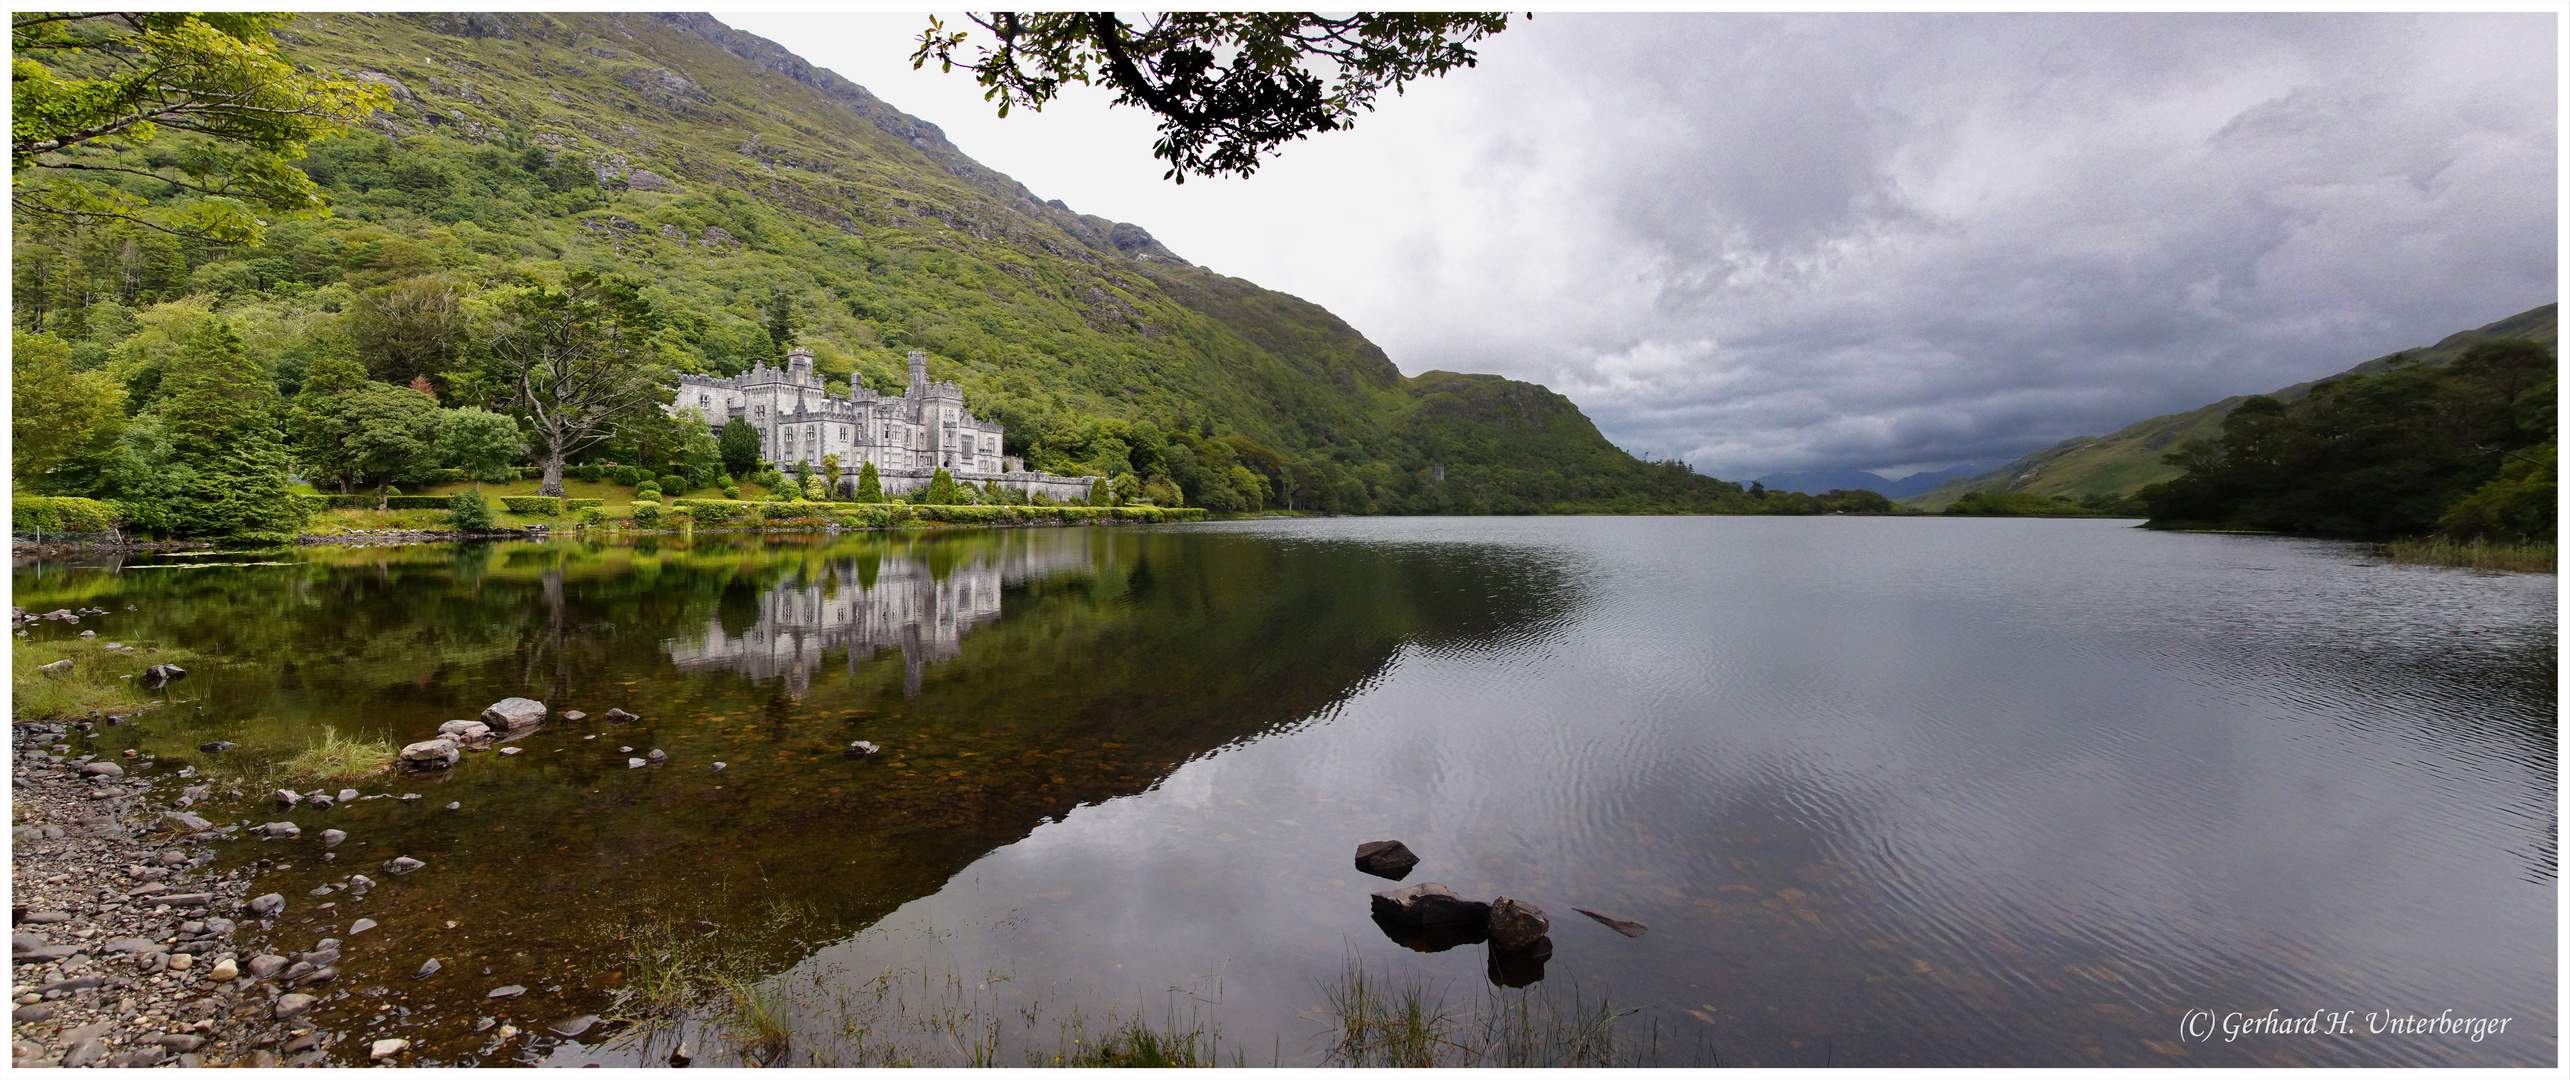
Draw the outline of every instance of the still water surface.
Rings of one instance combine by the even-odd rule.
[[[1372,925],[1354,846],[1397,837],[1424,859],[1407,880],[1529,901],[1552,914],[1554,954],[1535,992],[1608,994],[1656,1039],[1660,1062],[1779,1065],[2555,1064],[2557,847],[2555,579],[2382,565],[2351,544],[2151,533],[2089,520],[1329,519],[1172,527],[302,550],[285,566],[162,568],[217,556],[19,565],[17,603],[116,608],[103,633],[217,654],[168,706],[100,738],[210,768],[254,768],[330,728],[405,743],[512,693],[595,715],[617,705],[644,717],[621,727],[560,721],[443,775],[358,785],[428,795],[329,812],[352,837],[336,867],[274,845],[227,843],[232,859],[275,858],[269,885],[297,901],[273,933],[293,948],[360,913],[385,925],[354,941],[341,993],[316,1016],[350,1035],[399,1029],[435,1060],[633,1061],[633,1052],[546,1038],[481,1059],[473,1016],[539,1021],[612,1006],[640,924],[707,935],[731,961],[818,1002],[892,970],[947,972],[981,1013],[1184,1014],[1263,1063],[1319,1061],[1323,990],[1349,964],[1438,988],[1465,1010],[1486,992],[1484,949],[1411,952]],[[331,912],[303,891],[398,853],[432,866]],[[2348,1013],[2349,1034],[2221,1035],[2223,1015]],[[2368,1022],[2445,1013],[2513,1020],[2490,1036],[2372,1034]],[[1649,926],[1630,939],[1572,912],[1578,906]],[[453,980],[401,979],[425,957],[443,957]],[[221,736],[247,749],[212,762],[193,747]],[[2185,1036],[2194,1010],[2215,1016],[2210,1042]],[[536,991],[493,1007],[481,995],[504,983]],[[411,995],[379,1020],[374,985]],[[887,748],[869,761],[838,753],[853,738]],[[669,764],[628,769],[650,747]]]

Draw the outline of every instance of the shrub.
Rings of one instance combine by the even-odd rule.
[[[487,501],[480,492],[468,490],[449,497],[449,521],[452,527],[460,531],[481,532],[491,530],[494,520]]]
[[[540,467],[531,466],[527,466],[516,469],[519,479],[542,479],[544,470]]]
[[[577,512],[577,522],[583,526],[594,526],[603,525],[608,518],[603,510],[595,505],[582,508]],[[580,500],[586,502],[594,502],[597,500]]]
[[[691,489],[683,476],[676,474],[667,474],[659,477],[659,486],[664,492],[683,493]]]
[[[471,477],[465,470],[458,468],[441,468],[429,470],[422,483],[433,485],[471,482]]]
[[[646,481],[635,489],[633,497],[634,501],[657,501],[663,492],[656,482]]]
[[[501,500],[503,506],[511,513],[544,516],[551,516],[561,512],[563,499],[557,497],[543,496],[503,496]]]
[[[121,518],[118,509],[110,503],[84,498],[15,495],[11,501],[12,528],[18,530],[38,529],[47,532],[97,533],[112,530]]]
[[[676,508],[686,511],[699,523],[716,524],[731,521],[740,514],[742,507],[723,501],[712,500],[682,499],[675,502]]]
[[[603,506],[605,500],[594,498],[567,498],[562,501],[562,508],[567,512],[577,512]]]
[[[659,528],[664,519],[665,510],[655,502],[637,502],[634,507],[631,519],[636,526],[642,528]]]
[[[569,470],[576,478],[589,482],[599,482],[604,479],[605,467],[601,465],[592,463],[575,466]]]
[[[619,485],[634,486],[646,478],[639,468],[632,466],[619,465],[609,467],[606,471],[609,480]]]
[[[727,483],[722,486],[723,499],[737,501],[742,497],[741,489],[736,484]]]

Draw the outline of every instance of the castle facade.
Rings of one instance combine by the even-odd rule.
[[[1021,460],[1003,454],[1003,425],[975,417],[964,405],[958,383],[929,381],[924,351],[909,352],[909,384],[901,397],[882,396],[858,381],[848,396],[831,395],[814,369],[810,350],[791,349],[784,370],[760,364],[733,378],[680,375],[677,400],[667,407],[673,416],[692,411],[717,432],[732,419],[744,420],[760,434],[762,458],[783,468],[800,465],[805,472],[821,472],[825,455],[837,455],[842,469],[841,486],[852,488],[865,463],[875,464],[886,497],[898,497],[926,488],[936,469],[944,468],[960,483],[989,484],[1058,502],[1085,501],[1091,480],[1025,471]]]

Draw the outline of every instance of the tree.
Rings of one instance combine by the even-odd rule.
[[[875,465],[871,460],[862,464],[853,501],[860,503],[880,503],[884,501],[879,474]]]
[[[482,482],[505,482],[515,477],[514,464],[524,458],[527,449],[513,418],[475,408],[446,409],[440,416],[437,456],[446,466],[464,471],[475,483],[477,493]]]
[[[389,102],[386,90],[363,82],[297,67],[278,53],[269,31],[289,16],[264,13],[29,13],[13,15],[13,208],[22,220],[38,216],[80,220],[113,219],[223,244],[258,244],[265,228],[261,213],[290,217],[326,214],[326,201],[315,181],[291,165],[314,139],[342,132]],[[126,177],[190,196],[163,208],[149,208],[143,198],[105,180]]]
[[[392,484],[415,482],[424,478],[435,465],[434,449],[439,437],[440,412],[433,399],[412,389],[383,383],[370,382],[342,397],[348,425],[346,452],[359,474],[383,485],[382,494],[388,496]],[[387,505],[379,497],[379,511]]]
[[[766,332],[773,346],[772,357],[781,365],[794,340],[796,319],[793,312],[791,295],[784,289],[776,286],[772,291],[767,310]]]
[[[13,332],[12,443],[13,475],[23,481],[45,473],[92,439],[103,426],[122,420],[123,389],[100,371],[73,371],[67,343],[49,335]]]
[[[1107,506],[1111,504],[1111,497],[1107,480],[1102,477],[1093,479],[1088,498],[1088,505],[1095,506]]]
[[[461,285],[441,276],[419,276],[364,291],[351,307],[348,323],[351,336],[371,375],[392,382],[408,382],[417,377],[444,374],[451,366],[468,338]]]
[[[841,461],[837,453],[824,454],[822,461],[827,484],[826,489],[832,499],[837,497],[842,470]]]
[[[529,421],[543,470],[541,495],[562,496],[561,475],[566,457],[613,436],[620,428],[662,404],[649,339],[657,325],[649,306],[628,282],[584,271],[573,273],[559,290],[538,284],[501,303],[485,350],[494,381],[511,388],[512,408]]]
[[[270,411],[273,390],[266,373],[248,355],[237,333],[222,319],[208,319],[187,338],[186,347],[170,361],[161,381],[165,400],[158,414],[171,442],[166,465],[176,481],[166,506],[148,517],[170,532],[184,536],[207,536],[291,533],[305,519],[305,506],[287,487],[287,456]]]
[[[756,472],[761,458],[761,442],[757,430],[744,418],[734,417],[722,426],[719,442],[721,463],[726,472],[736,477],[747,477]]]
[[[1115,505],[1122,505],[1136,501],[1142,497],[1144,488],[1142,481],[1132,473],[1125,473],[1116,477],[1112,484],[1112,499]]]
[[[1117,91],[1116,105],[1146,108],[1161,120],[1153,155],[1169,163],[1165,178],[1182,183],[1189,174],[1248,175],[1282,143],[1349,126],[1386,87],[1400,93],[1408,82],[1478,64],[1470,44],[1505,29],[1508,16],[1495,13],[1357,13],[1338,17],[1288,12],[1158,13],[1133,26],[1112,12],[1001,12],[967,17],[998,41],[979,47],[969,63],[955,57],[969,35],[932,17],[912,58],[915,69],[934,59],[945,72],[961,67],[974,73],[1003,118],[1017,105],[1037,112],[1070,84],[1103,85]]]
[[[950,473],[945,468],[939,468],[934,471],[921,501],[922,505],[954,505],[957,500],[956,485]]]

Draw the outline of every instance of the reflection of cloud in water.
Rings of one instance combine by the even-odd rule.
[[[778,583],[758,598],[757,622],[735,635],[717,618],[708,620],[693,645],[681,636],[666,643],[676,667],[689,671],[730,669],[759,682],[782,677],[789,695],[802,696],[830,650],[843,650],[848,671],[883,648],[898,648],[905,658],[904,693],[916,695],[924,665],[959,658],[961,637],[976,627],[1000,618],[1002,589],[1060,573],[1092,569],[1090,547],[1074,535],[1021,536],[969,554],[939,574],[923,556],[885,553],[869,575],[855,558],[840,559]]]

